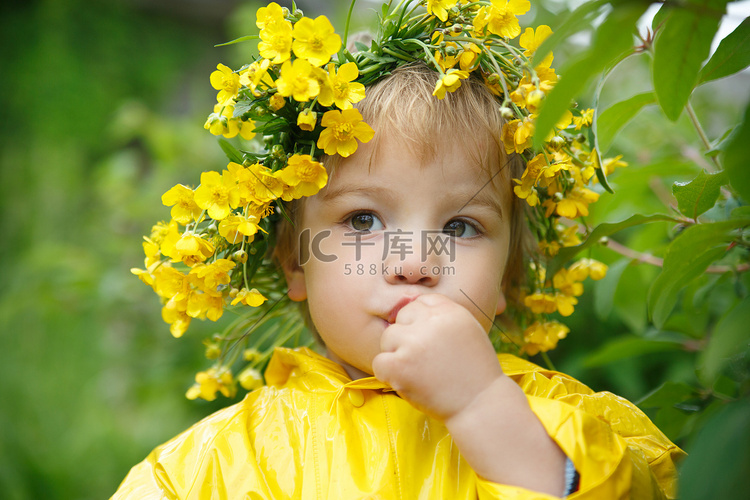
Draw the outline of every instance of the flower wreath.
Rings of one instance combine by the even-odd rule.
[[[230,161],[223,172],[202,172],[198,188],[176,185],[162,195],[163,204],[171,207],[171,222],[156,224],[143,244],[146,268],[132,271],[163,300],[162,316],[174,337],[182,337],[193,318],[218,320],[226,309],[234,311],[244,305],[236,321],[204,342],[212,367],[198,374],[186,397],[213,400],[218,392],[228,397],[235,396],[238,383],[248,391],[262,384],[261,370],[276,345],[304,343],[302,322],[286,296],[283,279],[267,250],[273,248],[275,220],[286,215],[285,202],[316,194],[327,183],[327,172],[320,161],[323,154],[348,156],[375,134],[353,105],[365,97],[365,88],[401,65],[420,60],[440,74],[433,95],[440,100],[475,72],[496,96],[506,123],[501,133],[506,153],[522,155],[527,166],[521,178],[515,181],[514,193],[528,203],[530,227],[540,246],[530,262],[528,288],[521,297],[525,310],[515,312],[518,328],[503,333],[495,347],[532,355],[553,349],[569,330],[549,314],[571,315],[586,278],[601,279],[607,266],[586,258],[547,274],[549,261],[563,248],[581,244],[579,224],[572,221],[589,214],[589,205],[600,197],[590,186],[624,164],[619,157],[601,161],[591,139],[592,110],[568,110],[538,150],[533,147],[536,113],[558,78],[551,66],[553,54],[534,59],[535,51],[552,32],[548,25],[522,31],[517,17],[530,9],[529,0],[403,0],[397,5],[383,4],[378,33],[369,46],[355,40],[356,51],[347,49],[348,23],[342,40],[324,15],[311,20],[296,8],[291,11],[273,2],[257,11],[258,36],[247,36],[229,43],[258,39],[259,58],[235,71],[220,63],[209,79],[218,92],[217,103],[203,126],[217,137],[264,138],[261,151],[239,151],[226,140],[219,140]]]

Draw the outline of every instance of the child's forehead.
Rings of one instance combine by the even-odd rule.
[[[379,185],[382,195],[386,191],[381,185],[410,181],[409,188],[418,191],[421,185],[420,179],[437,179],[440,181],[427,183],[433,195],[440,199],[452,200],[458,197],[466,198],[467,202],[474,199],[487,204],[504,205],[509,201],[512,188],[509,169],[500,164],[505,155],[487,141],[479,148],[476,141],[445,140],[430,144],[420,143],[397,133],[384,133],[368,144],[362,144],[354,155],[345,159],[340,158],[328,164],[330,180],[323,196],[327,197],[342,190],[363,192],[369,190],[374,193]]]

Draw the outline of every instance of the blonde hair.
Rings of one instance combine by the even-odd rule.
[[[504,293],[510,302],[518,302],[518,291],[525,278],[524,250],[529,240],[528,230],[525,222],[523,201],[514,195],[512,178],[520,178],[524,168],[522,158],[516,154],[506,155],[501,136],[504,123],[500,110],[500,103],[483,82],[474,76],[462,81],[461,87],[439,100],[432,94],[439,75],[422,62],[400,66],[391,74],[368,88],[366,98],[357,105],[365,120],[376,132],[369,149],[374,151],[370,159],[370,164],[377,163],[378,143],[384,136],[398,137],[414,146],[415,153],[425,162],[435,157],[446,140],[460,141],[472,160],[490,173],[494,190],[505,191],[511,202],[510,224],[511,228],[509,254],[503,284]],[[279,225],[274,256],[281,265],[292,269],[298,266],[298,232],[287,222],[282,220]],[[288,211],[296,228],[302,219],[303,199],[290,203]],[[331,176],[342,160],[339,155],[325,157],[323,161]],[[320,340],[311,322],[306,302],[301,302],[302,310],[307,325]]]

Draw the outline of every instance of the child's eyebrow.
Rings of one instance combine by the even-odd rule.
[[[323,195],[323,200],[329,202],[334,200],[342,196],[352,194],[362,195],[373,198],[380,197],[389,199],[393,199],[393,195],[386,187],[372,186],[366,186],[344,185],[339,187],[325,189]]]
[[[496,197],[489,194],[484,189],[476,193],[462,197],[462,206],[458,211],[459,213],[467,208],[467,207],[476,206],[488,208],[497,213],[501,219],[505,218],[503,209]]]

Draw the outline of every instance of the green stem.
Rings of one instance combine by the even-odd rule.
[[[710,141],[704,131],[689,101],[688,101],[686,105],[686,110],[691,121],[705,147],[707,151],[711,149]],[[716,157],[712,155],[711,160],[718,170],[721,170],[721,167]]]
[[[345,28],[343,40],[343,47],[346,48],[347,46],[348,36],[351,18],[356,0],[352,0],[348,11],[345,24]]]
[[[542,358],[543,358],[548,369],[553,370],[551,371],[556,371],[556,370],[551,360],[546,352],[541,352]]]

